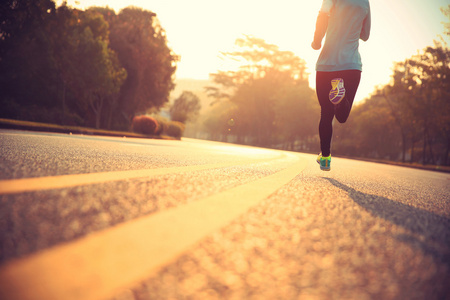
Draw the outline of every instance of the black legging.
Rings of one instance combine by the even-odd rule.
[[[321,108],[321,117],[319,125],[319,131],[321,151],[324,157],[329,156],[331,152],[332,126],[333,117],[336,116],[336,119],[341,123],[345,123],[349,116],[356,92],[360,83],[361,75],[361,71],[357,70],[343,70],[345,71],[327,72],[316,72],[316,92]],[[345,96],[341,103],[337,105],[332,104],[329,99],[329,93],[332,87],[330,81],[335,78],[341,78],[344,80]]]

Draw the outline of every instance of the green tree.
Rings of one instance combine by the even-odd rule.
[[[173,76],[178,58],[167,45],[166,35],[157,18],[155,13],[134,7],[129,7],[122,10],[116,15],[113,11],[105,9],[99,10],[110,24],[110,46],[118,55],[120,63],[126,70],[128,75],[120,91],[117,108],[117,118],[119,112],[129,121],[135,114],[145,111],[150,108],[159,108],[166,103],[170,92],[174,88]]]
[[[235,104],[236,108],[231,117],[234,121],[233,132],[238,135],[239,142],[249,141],[253,144],[264,146],[269,146],[277,143],[281,136],[290,139],[301,136],[301,134],[293,134],[291,129],[288,133],[282,131],[295,127],[283,123],[289,123],[293,118],[283,118],[283,110],[290,109],[289,104],[296,105],[292,97],[293,89],[304,93],[294,98],[301,102],[303,98],[312,101],[311,96],[313,92],[308,86],[305,62],[289,51],[282,51],[275,45],[269,44],[261,39],[248,36],[235,42],[240,51],[224,53],[225,56],[231,59],[246,62],[238,71],[220,71],[213,75],[213,81],[222,88],[208,87],[208,94],[222,102],[225,98]],[[307,109],[311,106],[307,105],[302,108]],[[302,127],[306,124],[300,122]],[[299,133],[302,128],[297,128]],[[302,119],[300,114],[297,118]]]
[[[302,143],[296,147],[306,150],[310,148],[309,139],[317,134],[317,125],[319,121],[320,112],[320,108],[316,100],[314,91],[309,86],[305,80],[298,84],[289,86],[279,91],[275,105],[275,124],[281,140],[280,142],[285,143],[284,149],[291,150],[296,149],[295,143]]]
[[[450,19],[450,5],[446,6],[448,7],[443,7],[441,8],[441,12],[448,18]],[[445,22],[447,23],[444,23],[445,30],[444,33],[445,34],[450,36],[450,22]]]
[[[35,34],[36,34],[35,29],[41,29],[45,27],[47,20],[55,13],[55,3],[50,0],[37,0],[33,1],[21,0],[5,0],[0,2],[0,46],[0,53],[3,57],[10,52],[20,50],[16,48],[23,38],[29,38]]]
[[[336,151],[351,155],[378,158],[384,158],[396,160],[400,154],[401,161],[405,162],[408,154],[410,162],[419,162],[424,163],[449,165],[450,139],[450,78],[450,54],[449,49],[437,43],[434,47],[428,47],[421,52],[404,61],[395,64],[391,84],[381,87],[364,103],[355,107],[352,113],[352,117],[345,128],[337,126],[334,139]]]
[[[80,12],[72,10],[64,4],[57,8],[55,21],[54,21],[51,40],[53,52],[53,56],[56,72],[58,75],[58,83],[60,87],[60,95],[63,118],[64,123],[68,109],[67,101],[68,87],[72,83],[75,76],[72,71],[75,66],[72,58],[74,57],[75,53],[71,37],[75,27],[77,26],[79,18],[78,16]],[[72,98],[70,102],[75,102]]]
[[[227,141],[226,137],[230,134],[233,135],[237,135],[238,133],[236,126],[236,120],[235,120],[237,108],[235,104],[229,101],[221,101],[213,104],[209,113],[205,116],[204,125],[205,130],[210,136],[212,140],[223,141]],[[240,143],[243,143],[242,139]]]
[[[57,67],[63,87],[62,101],[65,112],[66,90],[70,90],[76,100],[74,104],[87,120],[87,124],[98,128],[102,127],[102,119],[108,118],[104,123],[109,128],[110,114],[126,76],[126,70],[120,66],[116,53],[109,46],[109,38],[108,23],[104,20],[103,15],[94,10],[78,11],[63,6],[58,9],[58,26],[55,30],[54,54]]]
[[[0,93],[1,116],[60,123],[81,123],[80,116],[86,121],[84,125],[121,129],[128,128],[132,118],[136,113],[152,108],[160,108],[168,99],[168,95],[173,86],[172,76],[175,70],[175,64],[178,59],[167,46],[165,34],[154,13],[137,8],[126,8],[116,15],[114,11],[107,8],[95,8],[84,11],[69,8],[64,4],[56,9],[54,2],[49,0],[5,0],[0,3]]]
[[[333,143],[335,152],[349,156],[366,157],[396,160],[399,155],[400,142],[399,135],[394,118],[388,105],[383,97],[374,95],[363,103],[355,106],[352,110],[351,116],[345,125],[338,125],[333,128],[334,132]]]
[[[105,101],[114,102],[117,98],[121,87],[126,78],[126,70],[120,66],[116,53],[109,47],[108,25],[104,20],[102,15],[94,11],[88,10],[82,16],[80,28],[80,38],[78,46],[78,67],[81,67],[85,75],[82,82],[84,97],[87,101],[90,108],[95,116],[95,127],[99,128],[101,124],[101,119],[105,112]]]
[[[173,121],[177,121],[185,124],[188,120],[192,120],[196,118],[200,112],[201,106],[199,97],[193,93],[189,91],[184,91],[174,102],[170,109],[171,118]]]
[[[411,157],[414,157],[413,152],[417,141],[422,140],[422,152],[421,159],[422,163],[436,163],[435,146],[444,150],[445,154],[441,155],[441,159],[447,165],[450,145],[450,104],[447,100],[450,96],[450,54],[449,49],[437,43],[434,47],[427,47],[423,52],[413,56],[402,63],[398,63],[394,69],[393,84],[388,90],[390,91],[386,98],[391,104],[393,113],[401,124],[403,134],[408,135],[411,142]]]
[[[16,118],[24,118],[38,121],[50,118],[43,113],[42,107],[53,108],[57,104],[55,77],[49,43],[50,22],[55,18],[55,4],[49,0],[28,1],[24,0],[6,0],[1,2],[0,9],[0,101],[2,108],[0,116]]]
[[[1,42],[0,61],[0,86],[4,92],[0,97],[4,109],[2,116],[38,121],[73,124],[82,122],[78,114],[83,116],[88,125],[100,127],[106,100],[116,97],[125,78],[125,70],[119,66],[117,56],[108,46],[108,25],[103,19],[102,15],[95,12],[74,10],[64,5],[56,9],[54,3],[50,1],[38,0],[40,1],[13,1],[6,6],[2,12]]]

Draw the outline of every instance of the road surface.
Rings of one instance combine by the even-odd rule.
[[[159,299],[450,299],[450,174],[343,159],[333,158],[331,172],[320,171],[313,155],[187,139],[172,141],[56,134],[0,130],[0,299],[99,299],[130,300]]]

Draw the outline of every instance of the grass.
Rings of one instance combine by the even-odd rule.
[[[54,132],[58,133],[94,135],[114,136],[121,137],[149,138],[156,139],[174,139],[167,136],[145,135],[132,132],[124,131],[114,131],[75,126],[66,126],[60,125],[26,121],[8,119],[4,119],[0,118],[0,128],[9,129],[15,129],[35,131]]]

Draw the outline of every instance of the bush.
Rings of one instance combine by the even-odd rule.
[[[64,114],[61,108],[57,107],[46,107],[34,104],[32,105],[21,105],[17,103],[12,98],[0,100],[0,117],[10,119],[53,124],[75,126],[84,126],[84,121],[77,113],[68,111]]]
[[[158,128],[156,132],[156,135],[160,135],[166,133],[168,129],[168,126],[170,122],[167,118],[157,115],[154,116],[154,117],[158,124]]]
[[[6,98],[8,99],[4,99],[0,100],[0,108],[1,106],[0,113],[0,118],[18,119],[20,118],[20,114],[21,108],[19,104],[15,102],[15,100],[11,98]]]
[[[139,116],[135,116],[132,121],[132,130],[137,133],[145,134],[150,135],[155,135],[158,131],[158,122],[152,117],[146,115],[143,115]]]
[[[183,123],[175,121],[171,121],[168,125],[167,130],[167,135],[177,138],[181,138],[183,134],[185,127],[185,126]]]

